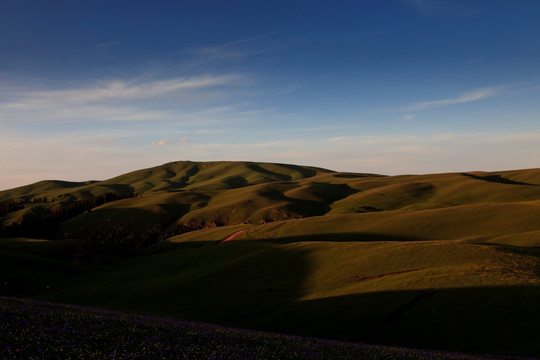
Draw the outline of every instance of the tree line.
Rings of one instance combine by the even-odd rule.
[[[17,211],[24,208],[23,202],[21,201],[13,200],[10,200],[0,203],[0,217],[4,217],[10,213]]]
[[[97,197],[80,200],[76,200],[65,205],[58,207],[52,209],[43,216],[44,219],[57,219],[64,220],[81,214],[101,205],[111,202],[134,197],[136,196],[134,192],[126,193],[119,193],[109,192],[97,196]]]
[[[24,214],[20,223],[6,228],[0,229],[0,235],[7,236],[37,236],[45,238],[55,237],[56,230],[61,222],[81,214],[101,205],[111,202],[134,197],[137,195],[133,192],[125,193],[108,192],[92,198],[77,200],[73,200],[50,209],[45,209],[41,207],[32,209]],[[0,204],[0,218],[5,216],[12,212],[24,209],[24,205],[39,202],[47,202],[47,198],[35,198],[30,200],[10,200]]]
[[[0,218],[5,216],[13,212],[23,209],[25,205],[29,204],[42,203],[48,203],[48,197],[35,197],[30,199],[21,199],[15,200],[11,199],[6,201],[0,202]],[[52,201],[54,202],[54,198]]]

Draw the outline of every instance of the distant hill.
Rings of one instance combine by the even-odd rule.
[[[499,355],[540,356],[540,306],[540,169],[395,176],[336,172],[319,168],[280,164],[244,162],[185,162],[170,163],[125,174],[105,181],[72,182],[46,181],[0,192],[0,295],[21,296],[135,312],[195,319],[248,328],[373,343]]]
[[[244,162],[199,162],[181,161],[136,171],[104,181],[92,181],[77,183],[61,181],[43,181],[33,184],[0,192],[0,204],[10,202],[20,204],[15,210],[4,214],[2,221],[5,234],[12,236],[30,236],[50,238],[87,238],[104,242],[111,241],[139,249],[167,237],[188,231],[208,227],[247,222],[263,222],[312,214],[321,215],[326,212],[326,200],[288,199],[282,192],[299,186],[298,181],[332,173],[332,171],[318,168],[283,164]],[[88,200],[106,196],[114,198],[130,197],[124,201],[110,202],[101,206],[88,205]],[[346,185],[316,184],[309,187],[324,187],[347,193]]]
[[[529,202],[540,199],[540,169],[488,173],[476,172],[410,176],[385,176],[369,174],[340,173],[318,168],[281,164],[242,162],[199,162],[181,161],[136,171],[104,181],[90,181],[78,183],[61,181],[42,181],[34,184],[0,192],[0,204],[9,202],[19,204],[1,219],[5,234],[12,236],[30,236],[42,238],[72,238],[96,240],[105,243],[121,244],[139,250],[157,242],[190,231],[219,226],[241,224],[262,224],[277,221],[332,215],[323,221],[341,223],[340,215],[349,214],[346,221],[352,234],[358,233],[354,219],[372,219],[383,224],[382,236],[396,236],[396,231],[392,231],[394,218],[402,225],[405,218],[409,225],[417,219],[442,216],[454,232],[480,236],[484,232],[457,231],[464,226],[461,218],[470,219],[470,213],[494,213],[503,218],[536,216],[536,205]],[[490,234],[505,243],[513,243],[509,235],[516,234],[515,240],[521,244],[540,245],[530,233],[540,229],[534,222],[520,227],[511,221],[506,228]],[[406,230],[399,232],[401,236],[418,236]],[[414,213],[421,210],[432,210],[432,213]],[[406,211],[401,216],[390,211]],[[359,216],[372,211],[379,214]],[[107,197],[112,201],[103,201]]]

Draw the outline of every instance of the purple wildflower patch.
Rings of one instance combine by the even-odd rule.
[[[169,318],[144,316],[79,306],[57,304],[25,299],[0,297],[0,313],[2,317],[0,324],[0,359],[214,359],[369,359],[429,359],[440,360],[461,359],[465,360],[490,359],[463,354],[361,344],[324,340],[314,338],[282,335],[246,330],[233,329],[215,325]]]

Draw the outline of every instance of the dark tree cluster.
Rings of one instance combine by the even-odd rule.
[[[11,200],[0,202],[0,218],[5,216],[13,212],[23,209],[26,204],[45,203],[49,202],[48,201],[47,197],[35,197],[31,199],[19,200]]]
[[[48,202],[48,198],[46,197],[35,197],[33,198],[25,201],[25,204],[43,203],[47,203]]]
[[[58,226],[62,222],[104,204],[115,201],[134,197],[136,196],[133,192],[127,193],[118,193],[108,192],[93,198],[72,201],[66,204],[60,205],[51,209],[46,209],[41,206],[31,209],[23,215],[21,222],[19,224],[0,229],[0,235],[5,236],[18,236],[48,238],[55,238]],[[24,204],[30,201],[20,201],[10,200],[5,206],[0,208],[0,217],[4,216],[12,212],[24,208]],[[36,198],[40,200],[46,198]]]
[[[68,219],[81,214],[103,204],[128,198],[136,197],[134,193],[118,193],[108,192],[95,197],[82,200],[77,200],[70,203],[53,209],[43,216],[43,220],[52,219],[56,219],[60,221]]]
[[[0,203],[0,217],[4,217],[10,213],[17,211],[24,208],[23,202],[21,201],[14,200],[11,200]]]

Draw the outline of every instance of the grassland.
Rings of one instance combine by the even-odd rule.
[[[496,355],[540,356],[540,261],[540,169],[508,171],[396,176],[331,172],[323,169],[279,164],[219,162],[215,163],[176,162],[131,173],[108,180],[79,183],[48,181],[0,192],[0,201],[26,201],[24,206],[1,219],[4,228],[25,226],[24,220],[42,212],[110,192],[135,192],[138,196],[105,204],[57,223],[53,239],[0,238],[0,295],[17,296],[163,316],[171,316],[259,330],[379,344]],[[48,198],[47,202],[29,202],[34,198]]]

